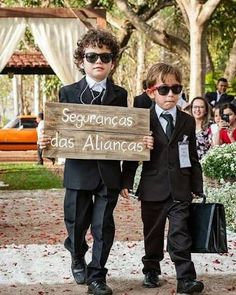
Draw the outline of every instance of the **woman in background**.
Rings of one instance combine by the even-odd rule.
[[[220,106],[220,112],[221,120],[219,125],[220,127],[218,131],[215,135],[214,138],[214,145],[217,145],[228,144],[236,142],[236,107],[233,103],[228,103]]]
[[[209,127],[210,123],[210,121],[212,118],[212,110],[210,106],[207,102],[203,97],[195,97],[191,102],[190,104],[191,108],[190,110],[191,114],[194,118],[196,123],[196,141],[198,156],[200,160],[203,156],[204,156],[211,146],[211,132]]]

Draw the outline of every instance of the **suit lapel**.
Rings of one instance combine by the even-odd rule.
[[[103,99],[103,100],[101,104],[104,105],[108,105],[115,99],[116,95],[114,87],[114,84],[108,79],[107,78],[107,82],[106,86],[107,86]]]
[[[187,117],[183,116],[183,112],[181,111],[177,108],[176,121],[174,130],[170,140],[170,142],[173,142],[185,123],[186,118]]]
[[[155,110],[155,106],[152,106],[150,110],[150,117],[151,125],[151,129],[155,135],[160,141],[168,142],[168,140],[167,136],[164,131],[159,121]],[[170,140],[169,143],[173,142],[178,135],[180,131],[185,123],[186,118],[181,111],[177,108],[176,121],[174,130]]]

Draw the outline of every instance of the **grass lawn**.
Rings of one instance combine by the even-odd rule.
[[[26,190],[41,189],[62,188],[62,180],[60,176],[55,175],[49,170],[48,170],[46,166],[37,165],[28,163],[19,163],[15,164],[9,163],[0,163],[0,190]]]

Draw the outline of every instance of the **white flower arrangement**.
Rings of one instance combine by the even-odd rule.
[[[227,182],[217,187],[211,187],[206,184],[204,186],[204,191],[207,197],[207,202],[216,202],[224,204],[225,210],[226,219],[227,227],[230,231],[236,232],[236,182],[232,183]]]
[[[223,180],[236,180],[236,143],[231,143],[233,144],[228,144],[217,146],[214,147],[209,150],[203,158],[202,157],[201,163],[203,170],[204,176],[208,177],[222,181]]]

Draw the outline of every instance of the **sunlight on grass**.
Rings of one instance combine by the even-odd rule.
[[[33,164],[26,163],[12,164],[6,163],[8,164],[0,164],[0,190],[26,190],[41,189],[62,188],[62,180],[60,176],[55,175],[44,166],[40,166]]]

